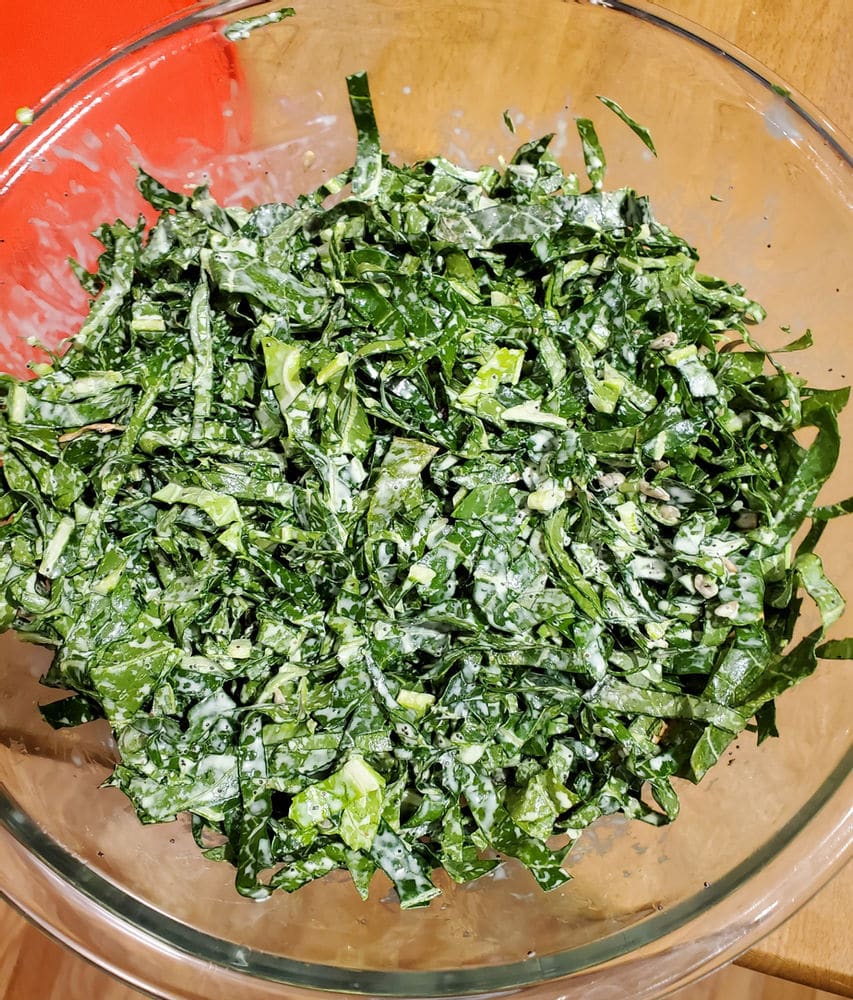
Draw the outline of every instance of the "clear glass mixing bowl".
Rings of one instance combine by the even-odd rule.
[[[69,253],[91,264],[99,247],[87,234],[104,218],[133,218],[142,206],[133,186],[135,162],[176,187],[209,179],[216,197],[245,203],[295,196],[352,161],[354,145],[344,74],[367,68],[387,149],[402,160],[440,152],[472,165],[495,159],[532,134],[555,131],[555,151],[567,166],[581,167],[573,116],[594,116],[608,155],[610,185],[630,184],[651,195],[658,216],[701,247],[704,270],[741,281],[770,311],[762,339],[778,343],[780,326],[813,327],[818,345],[794,365],[818,384],[842,386],[853,373],[850,335],[851,175],[842,140],[806,101],[774,88],[761,67],[683,22],[663,19],[647,4],[485,0],[312,0],[293,18],[230,42],[221,32],[227,21],[275,9],[233,0],[174,19],[95,64],[36,108],[35,123],[0,135],[0,366],[20,371],[33,352],[23,338],[34,335],[54,345],[78,324],[86,303],[64,264]],[[108,731],[100,724],[54,733],[40,719],[36,705],[57,695],[37,685],[49,656],[7,634],[0,642],[0,868],[5,895],[47,931],[126,981],[160,996],[217,998],[317,997],[313,990],[398,997],[493,995],[594,1000],[657,997],[720,965],[778,924],[841,865],[850,842],[851,691],[846,664],[829,663],[779,702],[780,739],[757,747],[747,734],[698,788],[683,787],[683,813],[672,827],[657,829],[612,818],[594,825],[569,857],[575,880],[547,896],[510,863],[468,887],[452,886],[426,910],[401,912],[378,878],[369,903],[361,903],[344,874],[258,905],[236,895],[229,868],[201,859],[184,822],[143,828],[118,790],[99,788],[115,756]],[[850,522],[840,520],[825,535],[824,560],[843,591],[853,595]],[[627,129],[595,101],[596,93],[614,98],[652,130],[660,155],[654,160]],[[853,409],[843,419],[846,444],[827,501],[853,493]],[[512,137],[501,120],[508,107],[518,128]],[[853,631],[850,613],[835,634]]]

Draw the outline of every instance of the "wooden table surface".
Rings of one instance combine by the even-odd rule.
[[[849,69],[853,61],[853,0],[676,0],[659,0],[660,6],[698,22],[750,53],[807,97],[845,134],[853,136],[853,86]],[[850,926],[853,897],[853,866],[849,866],[794,917],[745,955],[738,964],[806,985],[806,990],[751,976],[746,970],[729,969],[703,984],[684,990],[678,1000],[704,1000],[712,998],[767,1000],[817,1000],[819,989],[853,997],[853,950]],[[0,994],[7,1000],[81,1000],[92,996],[102,1000],[128,1000],[139,995],[112,981],[58,947],[0,903]]]

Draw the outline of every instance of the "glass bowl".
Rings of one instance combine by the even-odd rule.
[[[780,325],[814,329],[817,345],[793,365],[817,384],[839,386],[853,376],[853,344],[844,323],[850,316],[851,178],[843,141],[807,102],[775,83],[760,66],[689,25],[646,4],[429,0],[312,0],[292,18],[229,41],[224,24],[275,9],[232,0],[175,17],[92,65],[35,109],[34,123],[0,135],[0,367],[20,372],[35,352],[23,337],[55,345],[78,325],[86,304],[64,261],[69,254],[91,265],[99,247],[87,234],[103,219],[134,218],[143,207],[133,187],[135,163],[177,187],[209,180],[218,199],[243,203],[294,197],[351,162],[355,147],[343,76],[367,68],[386,149],[401,160],[441,153],[471,165],[495,160],[535,133],[556,132],[554,148],[566,167],[581,168],[573,117],[594,116],[608,156],[610,186],[629,184],[650,195],[658,216],[701,248],[704,271],[742,282],[770,313],[760,335],[768,346],[781,341]],[[575,880],[547,895],[510,863],[470,886],[452,886],[426,910],[401,912],[377,876],[369,902],[361,903],[344,874],[258,905],[235,894],[230,868],[201,859],[185,821],[143,828],[118,790],[99,788],[114,759],[114,745],[104,724],[53,733],[41,720],[36,705],[58,695],[38,686],[49,655],[7,634],[0,642],[0,866],[3,892],[23,913],[78,952],[139,988],[167,997],[307,998],[321,990],[353,995],[423,997],[486,995],[598,999],[658,997],[730,960],[782,921],[840,867],[850,846],[852,692],[845,665],[831,662],[779,701],[780,738],[758,746],[746,733],[699,787],[683,786],[682,816],[662,830],[612,817],[593,825],[568,859]],[[821,550],[828,570],[845,594],[853,594],[850,522],[833,522]],[[827,502],[853,493],[853,410],[846,411],[840,470],[825,492]],[[655,160],[594,95],[607,94],[652,129],[659,155]],[[517,124],[513,137],[502,123],[507,108]],[[834,633],[853,631],[849,612]]]

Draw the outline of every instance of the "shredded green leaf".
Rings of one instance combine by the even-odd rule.
[[[615,101],[602,95],[598,95],[598,100],[617,115],[641,140],[648,149],[657,157],[657,152],[649,129],[639,123],[626,113],[622,107]]]
[[[294,203],[228,209],[202,188],[180,195],[141,172],[138,188],[160,214],[155,226],[103,225],[97,273],[75,269],[94,302],[68,352],[27,383],[1,375],[0,620],[56,652],[45,683],[75,692],[43,710],[52,725],[76,725],[103,715],[115,732],[121,758],[110,781],[127,794],[144,822],[165,822],[186,811],[205,856],[234,864],[238,892],[256,898],[347,868],[362,896],[378,868],[392,880],[404,908],[428,904],[436,868],[461,882],[487,875],[504,856],[517,858],[545,890],[564,884],[567,847],[597,817],[613,812],[659,824],[678,815],[677,777],[698,781],[753,718],[759,739],[775,735],[774,698],[814,670],[817,656],[850,657],[852,640],[824,640],[844,605],[813,549],[824,525],[853,503],[812,509],[839,456],[837,416],[848,393],[810,388],[756,345],[747,327],[764,316],[742,287],[698,273],[696,250],[654,218],[647,200],[629,189],[601,191],[606,162],[591,121],[578,121],[592,190],[585,193],[548,153],[549,137],[523,144],[505,168],[464,169],[442,158],[398,167],[383,155],[365,74],[348,78],[359,147],[354,168]],[[802,593],[814,600],[822,624],[790,650]],[[795,552],[792,539],[812,515],[813,529]],[[808,449],[795,436],[804,426],[818,431]],[[647,131],[604,100],[648,144]]]

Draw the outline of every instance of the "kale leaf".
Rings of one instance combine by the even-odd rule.
[[[591,121],[578,122],[592,189],[560,169],[544,139],[522,145],[505,168],[464,169],[442,158],[398,167],[382,153],[365,75],[348,78],[359,149],[354,168],[291,205],[221,208],[203,186],[184,196],[140,172],[138,188],[160,215],[154,226],[103,225],[97,273],[75,270],[94,299],[67,351],[27,381],[1,376],[0,620],[56,651],[45,682],[76,694],[44,709],[53,725],[75,725],[103,715],[116,733],[121,759],[109,781],[127,794],[144,822],[162,822],[188,811],[205,854],[234,864],[238,891],[256,898],[347,868],[363,896],[377,868],[391,879],[405,908],[435,897],[434,869],[462,882],[490,872],[502,856],[518,858],[545,890],[564,884],[566,846],[603,813],[668,823],[679,811],[673,777],[698,780],[746,726],[774,735],[773,699],[815,669],[817,656],[850,657],[851,640],[823,642],[844,605],[812,549],[828,519],[851,510],[851,503],[812,509],[839,456],[837,416],[848,393],[810,388],[757,346],[748,329],[765,315],[741,287],[698,273],[696,250],[655,219],[646,200],[631,190],[602,191],[605,159]],[[817,604],[822,624],[790,650],[803,592]],[[648,131],[603,99],[654,150]],[[796,552],[791,541],[810,515],[814,527]],[[802,427],[816,428],[810,448],[797,442]]]

